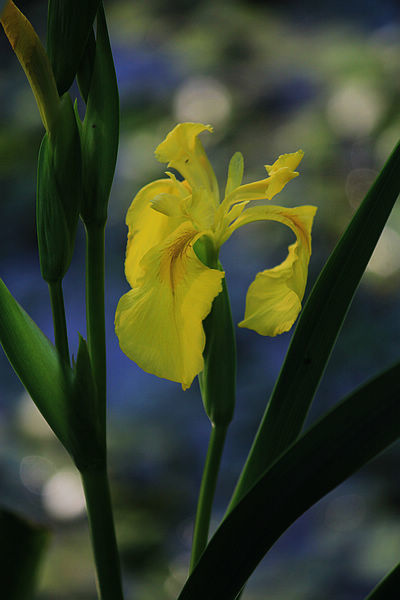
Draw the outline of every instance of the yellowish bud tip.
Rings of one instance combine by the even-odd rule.
[[[51,126],[58,112],[59,104],[59,97],[53,73],[45,49],[31,24],[28,20],[16,6],[12,0],[8,0],[1,13],[0,20],[7,37],[27,77],[35,97],[43,123],[47,131],[51,131]]]

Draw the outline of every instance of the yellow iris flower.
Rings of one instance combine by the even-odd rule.
[[[268,205],[251,206],[252,200],[271,199],[298,173],[294,171],[304,155],[302,151],[280,156],[272,166],[266,166],[268,178],[242,186],[243,160],[241,153],[236,153],[230,162],[224,200],[220,202],[216,177],[198,136],[204,130],[212,131],[211,126],[198,123],[183,123],[176,126],[156,149],[156,158],[178,171],[184,178],[181,182],[170,172],[168,178],[157,180],[143,187],[135,197],[127,213],[126,222],[129,229],[125,265],[126,277],[132,289],[120,299],[116,313],[115,326],[122,351],[145,371],[182,384],[185,390],[203,369],[203,355],[205,336],[202,322],[210,312],[214,298],[221,292],[224,272],[218,268],[218,252],[223,243],[241,226],[254,221],[271,220],[285,224],[295,233],[296,241],[289,246],[287,258],[276,267],[260,272],[248,289],[244,319],[238,325],[252,329],[262,335],[274,336],[290,329],[299,313],[305,289],[311,248],[311,230],[316,207],[308,206],[290,208]],[[212,269],[199,259],[194,247],[200,239],[213,249],[215,260]]]

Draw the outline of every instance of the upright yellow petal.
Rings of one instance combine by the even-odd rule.
[[[207,193],[206,201],[208,201],[210,210],[215,209],[219,202],[218,186],[215,174],[209,162],[206,154],[198,136],[202,132],[206,130],[212,132],[212,127],[209,125],[204,125],[200,123],[183,123],[177,125],[167,136],[165,140],[158,146],[155,152],[156,158],[161,162],[167,162],[169,167],[176,169],[187,181],[193,190],[205,189]]]
[[[265,167],[269,175],[272,176],[282,168],[287,168],[291,171],[294,171],[302,160],[304,153],[301,149],[294,153],[289,153],[282,155],[280,155],[273,165],[266,165]]]
[[[172,178],[154,181],[141,189],[132,202],[126,216],[126,223],[129,229],[126,252],[125,269],[126,277],[132,288],[136,285],[136,281],[143,273],[140,261],[150,248],[162,242],[178,225],[179,221],[186,220],[179,211],[180,203],[188,194],[186,187],[181,183]],[[165,193],[170,201],[176,199],[177,214],[172,218],[155,209],[152,203],[160,198]]]
[[[223,272],[206,267],[197,257],[192,247],[202,234],[183,223],[161,243],[149,250],[142,260],[143,276],[136,283],[133,289],[120,299],[116,313],[116,331],[122,351],[145,371],[170,380],[180,382],[184,389],[190,386],[194,378],[203,368],[203,352],[205,344],[205,337],[202,322],[211,310],[212,302],[222,289]]]
[[[262,335],[274,336],[289,330],[298,316],[307,281],[308,265],[311,253],[311,230],[314,216],[317,209],[312,206],[303,206],[295,208],[287,208],[276,206],[259,206],[249,208],[242,213],[230,228],[230,234],[241,226],[251,222],[262,220],[271,220],[280,222],[290,227],[296,236],[296,242],[290,246],[287,258],[279,265],[258,274],[249,288],[247,293],[245,315],[244,320],[240,322],[238,326],[252,329]]]
[[[278,158],[272,166],[266,165],[269,176],[261,180],[233,188],[229,187],[229,192],[225,197],[218,209],[218,221],[226,220],[224,216],[228,213],[232,206],[239,203],[265,199],[270,200],[283,189],[288,182],[300,174],[294,171],[302,159],[304,154],[302,150],[296,151],[298,152],[282,155]]]

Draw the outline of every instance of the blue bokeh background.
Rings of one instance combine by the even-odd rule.
[[[239,149],[245,157],[245,181],[261,179],[265,169],[279,154],[303,148],[305,157],[299,168],[301,174],[275,201],[286,205],[317,204],[308,291],[365,193],[400,135],[399,5],[396,1],[296,2],[152,1],[109,0],[105,2],[121,97],[122,116],[119,158],[109,208],[106,268],[110,468],[127,599],[175,599],[186,576],[195,506],[209,431],[196,382],[189,391],[144,373],[121,353],[112,328],[117,299],[128,289],[123,270],[126,236],[125,213],[135,193],[143,185],[163,175],[164,167],[155,160],[153,150],[177,121],[192,120],[214,124],[214,133],[202,138],[223,190],[229,159]],[[400,550],[398,450],[396,445],[312,508],[285,534],[255,572],[243,596],[243,600],[362,600],[381,576],[397,562]],[[79,482],[69,459],[25,393],[4,355],[0,355],[0,502],[52,527],[53,535],[40,580],[39,599],[95,599],[94,575]],[[31,92],[4,35],[0,35],[0,225],[0,273],[10,290],[52,340],[52,325],[46,284],[40,278],[35,229],[35,169],[42,128]],[[399,358],[400,210],[395,207],[351,308],[308,419],[309,424],[359,384]],[[283,360],[291,333],[271,339],[237,328],[238,360],[238,389],[236,415],[229,433],[217,495],[214,527],[223,513]],[[283,260],[292,234],[278,224],[262,223],[243,227],[223,248],[221,258],[227,274],[235,323],[242,319],[246,289],[258,271]],[[85,335],[84,274],[84,234],[80,227],[73,262],[64,284],[71,348],[76,353],[79,332]],[[45,40],[45,2],[21,0],[18,4]]]

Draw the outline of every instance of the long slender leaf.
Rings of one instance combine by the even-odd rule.
[[[266,468],[299,434],[356,289],[400,191],[400,142],[396,147],[328,260],[315,285],[304,308],[291,342],[286,358],[231,502],[231,507],[248,490]]]
[[[400,562],[394,569],[385,576],[371,592],[365,600],[398,600],[400,593]]]
[[[357,390],[325,416],[297,441],[292,444],[266,472],[228,515],[212,538],[180,595],[178,600],[234,600],[258,563],[284,531],[302,514],[317,501],[400,437],[400,362],[393,367]]]
[[[67,410],[71,379],[66,366],[60,361],[56,349],[13,297],[1,279],[0,282],[0,342],[10,362],[21,381],[56,434],[68,448],[68,415]]]
[[[88,465],[101,464],[104,459],[104,445],[97,417],[94,411],[96,393],[86,343],[81,339],[76,363],[73,370],[60,358],[56,349],[10,293],[4,283],[0,279],[0,342],[13,368],[42,414],[59,439],[70,453],[79,468],[83,468]]]
[[[4,509],[0,509],[0,557],[1,575],[0,579],[1,597],[8,600],[29,600],[33,598],[42,557],[48,541],[49,531],[43,527],[35,525]]]

